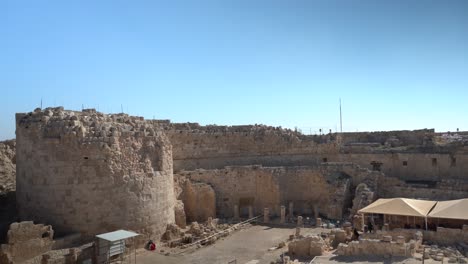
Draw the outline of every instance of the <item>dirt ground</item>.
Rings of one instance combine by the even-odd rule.
[[[148,264],[160,263],[175,264],[183,264],[187,263],[200,264],[227,264],[235,260],[237,264],[268,264],[272,261],[277,259],[282,253],[287,251],[287,247],[270,251],[269,249],[278,245],[281,241],[285,241],[295,232],[295,228],[272,227],[266,226],[253,226],[238,231],[227,237],[217,241],[215,244],[181,254],[165,256],[159,252],[150,252],[146,251],[138,253],[137,263]],[[392,259],[360,257],[349,257],[333,256],[317,257],[314,263],[369,263],[399,263],[412,264],[421,263],[420,260],[404,258],[392,258]],[[330,230],[319,228],[303,228],[301,234],[319,234],[323,231],[328,231]],[[441,263],[432,261],[426,260],[426,263]],[[309,262],[311,260],[302,260]]]
[[[286,241],[290,235],[295,233],[295,228],[289,228],[262,226],[252,226],[246,229],[242,229],[223,239],[219,240],[214,244],[209,246],[203,247],[194,251],[185,253],[182,255],[174,255],[166,256],[157,252],[141,252],[137,258],[138,263],[148,264],[153,263],[166,263],[171,264],[180,263],[209,264],[228,263],[235,260],[239,263],[247,263],[252,264],[269,263],[279,257],[287,248],[270,251],[268,249],[276,246],[282,241]],[[314,228],[303,228],[301,233],[305,234],[312,233],[316,234],[324,231],[324,229]]]

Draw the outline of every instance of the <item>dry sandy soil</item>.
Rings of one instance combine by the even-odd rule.
[[[150,264],[154,263],[181,264],[189,263],[198,264],[227,264],[236,259],[236,264],[268,264],[272,261],[276,260],[287,248],[270,251],[267,249],[277,246],[279,242],[287,240],[289,236],[295,232],[295,228],[286,228],[262,226],[252,226],[252,227],[240,230],[222,240],[218,240],[215,244],[208,246],[179,255],[178,254],[166,256],[158,252],[149,252],[145,251],[138,254],[137,263]],[[313,263],[399,263],[413,264],[420,263],[422,261],[411,258],[394,258],[390,259],[361,257],[362,258],[350,257],[342,257],[330,255],[318,258]],[[303,228],[301,234],[318,234],[327,230],[319,228]],[[441,263],[427,259],[425,263]],[[305,261],[310,262],[310,259]]]

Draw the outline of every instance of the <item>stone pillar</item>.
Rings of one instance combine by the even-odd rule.
[[[253,209],[252,205],[249,205],[248,208],[249,219],[254,217]]]
[[[269,223],[269,208],[264,208],[264,221],[262,222],[266,223]]]
[[[234,205],[234,220],[238,220],[239,218],[239,209],[238,205]]]
[[[316,218],[316,227],[321,227],[322,223],[322,219],[320,218]]]
[[[293,202],[289,202],[289,218],[292,222],[293,218]]]
[[[299,227],[303,227],[303,220],[302,216],[298,216],[297,222],[297,226]]]
[[[280,211],[280,223],[283,224],[285,223],[285,218],[286,208],[285,206],[281,206]]]
[[[296,227],[295,236],[297,237],[301,236],[300,235],[301,228],[300,227]]]

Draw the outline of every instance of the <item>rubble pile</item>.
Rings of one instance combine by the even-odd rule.
[[[207,245],[215,243],[216,240],[220,238],[229,235],[233,231],[242,227],[239,225],[219,224],[219,219],[214,219],[210,218],[204,223],[193,222],[184,229],[182,229],[178,226],[174,224],[169,224],[162,238],[163,241],[165,241],[167,246],[171,248],[178,247],[185,248],[192,244],[196,242],[200,245]]]
[[[432,259],[438,261],[447,261],[450,263],[468,263],[468,258],[466,258],[467,253],[466,248],[461,245],[457,246],[450,246],[444,247],[436,245],[432,245],[424,250],[418,250],[420,254],[424,252],[423,257],[426,259]]]

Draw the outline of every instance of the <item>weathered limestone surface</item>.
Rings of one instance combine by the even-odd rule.
[[[81,112],[66,111],[59,106],[17,115],[17,142],[0,143],[0,192],[13,189],[14,185],[1,183],[3,175],[13,172],[13,163],[17,165],[17,199],[20,218],[53,225],[58,232],[77,233],[90,237],[95,234],[121,228],[130,229],[155,237],[161,236],[168,224],[186,225],[186,220],[203,222],[209,217],[236,217],[235,212],[244,217],[263,214],[263,208],[269,208],[270,216],[283,216],[280,205],[291,205],[287,213],[289,217],[306,214],[340,220],[351,206],[351,214],[379,197],[410,197],[442,200],[468,197],[468,182],[465,177],[468,167],[468,134],[447,135],[437,134],[432,130],[349,133],[306,136],[291,130],[260,125],[246,126],[201,126],[197,124],[175,124],[165,120],[147,120],[122,114],[105,115],[90,108]],[[173,169],[178,172],[174,179]]]
[[[322,157],[311,156],[311,154],[321,155],[327,153],[338,153],[339,146],[335,143],[324,144],[336,138],[336,135],[309,137],[297,132],[279,127],[271,127],[263,125],[229,126],[201,126],[195,123],[189,123],[179,124],[178,123],[161,123],[173,145],[174,167],[176,171],[183,170],[192,170],[200,168],[209,169],[219,169],[231,165],[242,165],[261,164],[265,166],[283,166],[296,165],[300,163],[312,165],[321,163]]]
[[[365,207],[370,204],[376,200],[376,196],[374,192],[364,183],[361,183],[356,187],[355,194],[353,202],[353,206],[351,209],[351,215],[353,215],[357,213],[357,211]]]
[[[465,147],[468,141],[467,132],[460,132],[456,140],[445,140],[446,136],[427,129],[410,131],[367,132],[318,135],[307,136],[291,130],[260,125],[242,126],[201,126],[196,123],[189,123],[179,124],[166,121],[158,124],[164,128],[174,147],[174,167],[176,171],[183,170],[192,170],[200,168],[209,169],[221,169],[226,166],[259,164],[265,166],[310,166],[317,165],[323,162],[352,162],[364,168],[373,169],[375,163],[381,164],[379,169],[388,176],[408,180],[428,181],[455,180],[464,181],[464,171],[468,171],[468,151]],[[433,159],[437,160],[436,164],[432,164]]]
[[[414,250],[407,250],[413,246],[410,244],[415,242],[401,244],[394,241],[383,241],[375,239],[362,239],[358,241],[352,241],[347,244],[339,244],[336,253],[338,255],[344,255],[348,256],[357,255],[361,256],[365,255],[388,256],[386,257],[395,256],[403,256],[410,257],[414,254]]]
[[[0,263],[20,263],[50,250],[51,250],[54,242],[53,237],[54,232],[51,226],[45,226],[41,224],[36,225],[30,222],[11,223],[7,236],[7,244],[2,244],[0,250]]]
[[[1,141],[0,144],[0,195],[4,195],[8,192],[15,190],[16,164],[16,140],[8,140],[6,141]]]
[[[227,167],[221,170],[207,170],[185,171],[180,172],[175,177],[185,177],[192,180],[206,183],[211,185],[216,193],[216,201],[217,213],[223,217],[234,217],[234,206],[238,204],[241,217],[248,217],[248,206],[253,206],[255,212],[263,212],[263,208],[268,208],[271,216],[280,216],[280,205],[293,201],[295,206],[295,210],[301,210],[298,212],[312,214],[314,206],[318,206],[320,212],[334,219],[342,219],[345,202],[349,198],[350,176],[343,175],[335,171],[320,167],[273,167],[251,166],[237,166],[235,167]]]
[[[193,182],[187,179],[184,184],[183,190],[181,194],[181,198],[184,204],[184,208],[186,217],[188,222],[205,222],[209,217],[216,218],[216,197],[215,192],[211,186],[205,183],[197,182]]]
[[[289,242],[288,247],[288,253],[291,258],[297,257],[313,257],[322,255],[327,247],[325,241],[319,236],[308,236],[293,240],[293,241]]]
[[[424,240],[439,244],[440,245],[456,245],[461,242],[467,244],[468,244],[468,225],[464,225],[462,229],[457,229],[438,227],[436,231],[423,231]]]
[[[160,237],[169,223],[174,223],[174,184],[172,170],[171,145],[163,132],[149,125],[141,118],[133,117],[123,114],[107,115],[86,109],[82,112],[66,111],[60,108],[37,109],[29,114],[16,114],[17,152],[17,190],[16,195],[20,218],[50,224],[59,232],[79,232],[88,237],[101,233],[118,229],[129,229],[154,237]]]
[[[185,213],[185,209],[183,201],[179,200],[176,200],[175,206],[174,209],[175,219],[175,223],[181,228],[185,228],[186,226],[186,220],[187,218]]]

